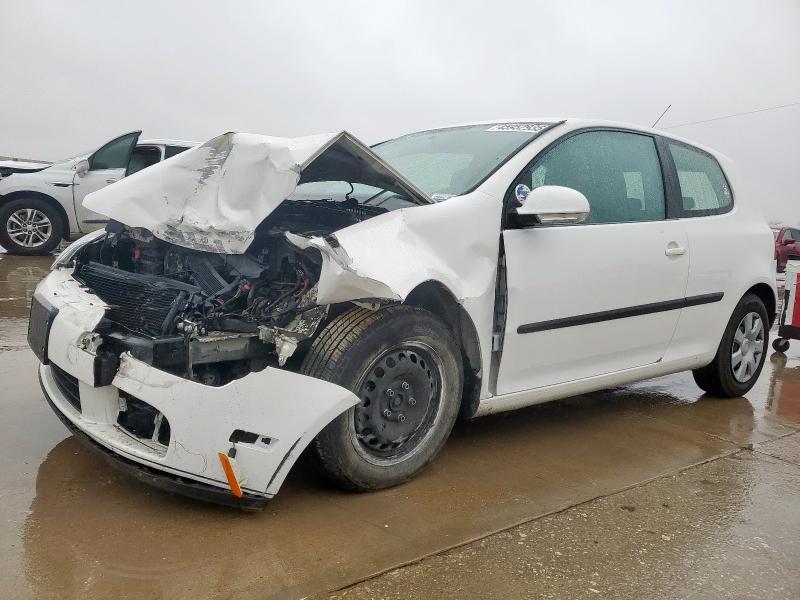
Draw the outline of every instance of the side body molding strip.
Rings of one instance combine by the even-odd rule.
[[[517,329],[518,334],[532,333],[601,322],[611,320],[626,318],[674,310],[711,303],[719,302],[724,296],[724,292],[716,292],[672,300],[658,302],[580,315],[521,325]]]

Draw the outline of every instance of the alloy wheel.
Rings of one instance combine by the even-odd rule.
[[[7,233],[11,240],[20,246],[27,248],[35,248],[43,245],[49,240],[53,232],[53,227],[51,221],[44,212],[33,208],[23,208],[15,211],[9,215],[6,224]]]
[[[749,312],[742,319],[736,329],[732,343],[731,366],[735,379],[741,383],[746,383],[753,377],[757,370],[764,352],[766,331],[761,316],[755,312]]]

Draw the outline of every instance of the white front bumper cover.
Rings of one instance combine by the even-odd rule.
[[[359,402],[353,393],[335,384],[271,367],[218,387],[208,386],[164,372],[126,354],[122,355],[119,369],[110,386],[94,387],[94,353],[90,339],[106,308],[98,298],[82,289],[67,269],[57,269],[41,282],[36,292],[59,310],[49,331],[47,357],[50,364],[41,364],[39,375],[42,388],[50,404],[68,428],[119,464],[139,470],[137,477],[162,488],[212,501],[247,507],[257,506],[275,495],[299,454],[332,419]],[[170,438],[167,446],[138,438],[117,424],[121,392],[152,406],[170,422]],[[219,453],[228,454],[232,447],[243,496],[238,498],[233,495],[219,458]],[[63,373],[77,380],[80,399],[80,410],[71,402],[63,386]],[[230,441],[234,430],[258,434],[254,442]],[[54,366],[62,371],[61,385]]]

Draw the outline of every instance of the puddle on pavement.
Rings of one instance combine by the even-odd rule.
[[[27,347],[25,340],[30,301],[37,284],[48,272],[49,268],[53,261],[53,256],[37,257],[25,257],[11,256],[0,252],[0,351],[23,348]]]
[[[772,356],[749,398],[726,400],[703,398],[687,373],[459,424],[439,458],[420,476],[404,486],[371,494],[350,494],[333,489],[316,474],[307,460],[299,461],[277,498],[262,513],[246,514],[166,494],[118,473],[68,435],[42,400],[35,374],[35,359],[25,347],[27,304],[37,280],[46,274],[51,260],[0,256],[0,299],[0,338],[0,379],[6,382],[2,407],[5,456],[0,458],[3,529],[0,533],[0,567],[7,576],[0,583],[0,598],[215,598],[223,596],[242,598],[297,597],[340,586],[394,566],[581,501],[591,499],[736,450],[739,446],[767,441],[800,428],[800,341],[786,357]]]

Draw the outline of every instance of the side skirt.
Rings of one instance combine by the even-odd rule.
[[[531,405],[539,404],[651,378],[694,369],[708,364],[710,358],[696,355],[666,363],[660,362],[615,372],[543,387],[490,397],[481,401],[474,416],[477,417],[516,409]]]

